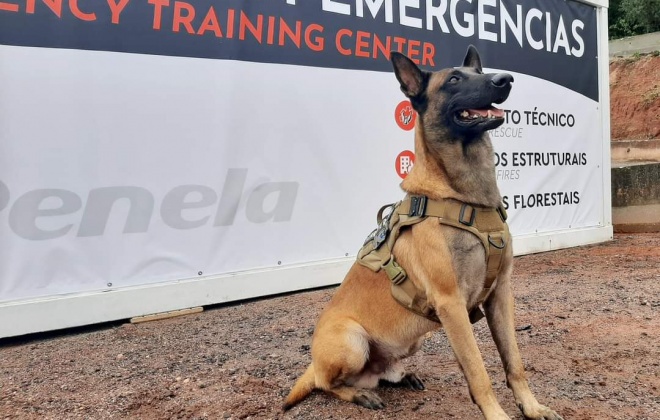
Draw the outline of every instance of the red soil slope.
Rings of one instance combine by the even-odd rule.
[[[612,141],[623,140],[635,140],[660,139],[660,56],[647,55],[640,57],[633,57],[615,60],[610,63],[611,124],[611,135]]]

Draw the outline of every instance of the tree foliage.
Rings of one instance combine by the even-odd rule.
[[[623,37],[643,34],[653,32],[660,31],[660,0],[610,0],[609,5],[609,33],[610,39],[617,39]]]

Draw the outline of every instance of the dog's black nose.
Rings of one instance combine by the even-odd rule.
[[[514,81],[513,77],[509,74],[505,73],[500,73],[495,75],[494,75],[491,81],[495,86],[499,87],[503,87],[513,82]]]

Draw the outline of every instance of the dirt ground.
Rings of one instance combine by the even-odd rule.
[[[0,418],[21,419],[63,418],[218,419],[426,419],[430,418],[479,419],[478,409],[471,403],[465,382],[442,331],[432,335],[417,354],[406,361],[407,370],[416,372],[428,388],[422,392],[399,389],[379,390],[387,406],[381,411],[370,411],[316,392],[284,416],[279,410],[282,398],[310,360],[309,347],[316,317],[334,292],[331,288],[213,308],[199,314],[142,324],[117,324],[47,335],[0,341]],[[612,242],[515,258],[516,319],[519,342],[533,391],[541,402],[554,408],[567,419],[659,419],[660,413],[660,234],[617,235]],[[484,320],[475,325],[475,332],[498,398],[513,419],[522,419],[505,384],[501,364]]]
[[[660,56],[655,55],[645,55],[643,56],[617,59],[610,62],[610,90],[611,112],[611,136],[613,141],[620,140],[637,140],[656,139],[660,138]]]

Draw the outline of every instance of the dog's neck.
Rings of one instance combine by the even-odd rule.
[[[425,195],[432,199],[451,198],[471,204],[487,207],[496,207],[501,204],[502,199],[496,181],[494,157],[491,141],[485,132],[482,139],[478,139],[466,145],[459,141],[438,143],[437,148],[431,149],[426,141],[426,135],[420,118],[418,118],[415,129],[415,163],[411,171],[401,184],[402,189],[407,193]]]

